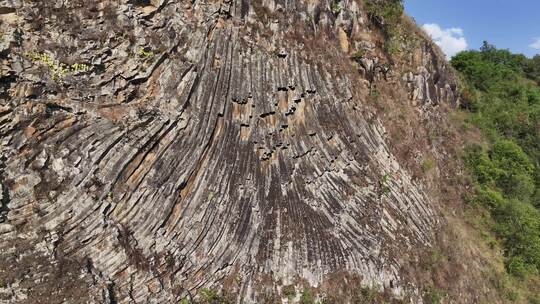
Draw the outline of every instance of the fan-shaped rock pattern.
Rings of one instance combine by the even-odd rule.
[[[392,288],[399,295],[406,283],[400,279],[399,252],[431,242],[431,232],[438,222],[433,203],[391,153],[386,143],[384,127],[366,106],[370,84],[361,78],[345,51],[360,33],[371,33],[361,1],[341,1],[340,12],[332,11],[330,2],[320,1],[158,1],[74,1],[66,5],[59,1],[2,1],[2,7],[9,7],[3,55],[3,91],[0,110],[2,210],[2,260],[7,263],[9,255],[36,252],[37,248],[16,247],[16,243],[43,241],[43,254],[54,269],[60,258],[79,262],[81,286],[88,286],[94,301],[172,302],[203,287],[220,286],[232,278],[237,296],[245,302],[257,302],[264,285],[270,289],[304,280],[314,287],[323,283],[331,273],[347,272],[359,275],[366,283],[373,282]],[[435,72],[419,68],[419,75],[396,76],[395,86],[411,88],[411,97],[423,102],[454,102],[454,84],[439,75],[434,82],[428,75]],[[427,68],[445,63],[432,61],[437,55],[426,52]],[[36,267],[33,277],[45,276],[49,268]],[[22,287],[17,296],[20,301],[33,295]]]

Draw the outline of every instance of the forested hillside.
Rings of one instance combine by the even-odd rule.
[[[486,142],[469,145],[465,152],[465,163],[474,178],[475,190],[469,201],[473,209],[485,211],[485,216],[480,218],[495,237],[491,246],[500,246],[504,253],[506,270],[514,280],[529,283],[521,285],[537,286],[537,278],[540,267],[540,84],[540,54],[531,59],[519,54],[513,54],[507,50],[500,50],[486,42],[479,51],[465,51],[455,56],[450,62],[462,75],[464,107],[469,114],[467,121],[481,128]]]

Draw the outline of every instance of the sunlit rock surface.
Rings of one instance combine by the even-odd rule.
[[[204,288],[227,289],[242,303],[261,302],[267,293],[280,294],[283,286],[300,282],[316,288],[331,280],[332,274],[347,273],[356,276],[363,284],[384,287],[399,297],[411,286],[400,276],[401,253],[417,246],[429,245],[440,219],[430,198],[390,151],[384,126],[367,104],[376,78],[409,92],[410,106],[422,108],[441,102],[455,105],[455,81],[445,70],[445,60],[427,46],[420,48],[421,63],[402,75],[392,70],[376,42],[380,34],[370,23],[361,1],[340,1],[338,12],[329,1],[124,1],[0,1],[1,30],[0,133],[1,146],[0,277],[4,278],[0,299],[22,302],[61,298],[102,303],[173,303]],[[373,54],[355,62],[350,55],[360,47]]]

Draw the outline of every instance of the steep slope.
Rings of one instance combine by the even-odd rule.
[[[540,68],[540,55],[528,58],[521,54],[513,54],[508,50],[497,49],[485,41],[480,50],[463,52],[452,58],[451,63],[459,71],[463,81],[463,95],[468,97],[464,104],[468,113],[468,121],[479,127],[484,135],[484,141],[467,146],[464,155],[465,163],[472,175],[475,187],[468,200],[474,213],[480,215],[475,222],[492,238],[491,242],[503,255],[504,266],[510,282],[514,282],[510,298],[525,299],[530,303],[538,303],[540,299],[540,278],[538,274],[540,267],[540,91],[537,73]]]
[[[21,303],[63,297],[72,302],[173,302],[196,294],[203,288],[224,290],[240,302],[273,302],[312,287],[326,293],[336,286],[377,286],[391,297],[421,301],[423,289],[404,269],[420,251],[436,242],[435,233],[441,226],[441,196],[435,195],[418,175],[426,129],[414,130],[415,121],[400,131],[379,112],[376,103],[414,113],[404,119],[420,118],[436,123],[437,107],[458,105],[455,78],[438,50],[408,21],[397,32],[388,32],[388,17],[372,9],[386,6],[385,1],[372,1],[368,7],[361,1],[76,1],[0,0],[2,24],[2,86],[0,112],[1,152],[0,180],[2,187],[0,270],[5,277],[0,296]],[[438,159],[452,158],[441,142],[432,149]],[[413,141],[420,147],[404,147]]]

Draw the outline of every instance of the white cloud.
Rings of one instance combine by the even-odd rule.
[[[437,24],[424,24],[422,27],[432,38],[437,45],[441,48],[448,58],[452,57],[459,52],[467,49],[468,45],[466,39],[465,39],[463,30],[460,28],[453,28],[443,29]]]
[[[539,38],[536,38],[535,42],[534,42],[528,46],[531,48],[536,49],[540,49],[540,36]]]

